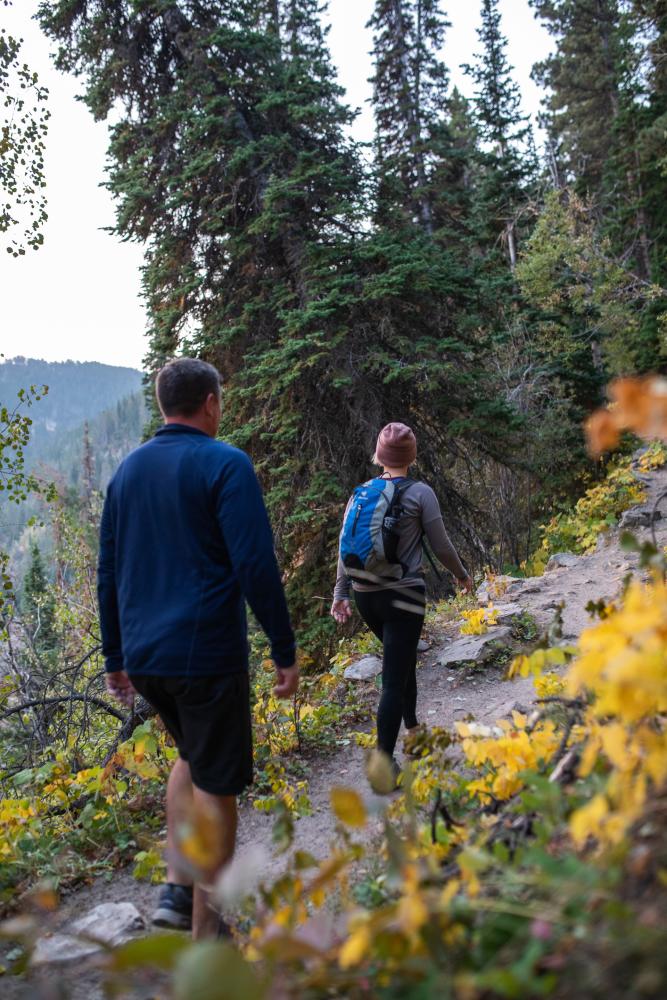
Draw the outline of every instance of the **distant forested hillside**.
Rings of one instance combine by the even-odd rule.
[[[10,409],[16,400],[18,391],[32,385],[47,385],[49,391],[32,410],[33,427],[31,449],[41,457],[46,457],[48,446],[58,432],[80,426],[100,413],[116,405],[119,400],[140,390],[142,377],[140,372],[130,368],[116,367],[94,362],[78,362],[74,361],[54,362],[21,357],[17,357],[0,363],[0,403]]]
[[[147,415],[143,392],[136,391],[121,398],[113,405],[75,427],[55,431],[47,438],[28,447],[29,465],[43,475],[53,474],[64,485],[78,490],[84,476],[84,450],[90,463],[91,486],[103,490],[117,465],[126,454],[140,442]]]
[[[12,409],[18,402],[18,392],[32,385],[47,385],[49,391],[27,411],[33,421],[31,439],[25,453],[26,467],[42,478],[56,483],[60,491],[72,490],[78,494],[88,486],[102,491],[121,459],[141,441],[146,415],[140,371],[95,363],[66,361],[53,363],[35,359],[15,358],[0,365],[0,405]],[[26,526],[32,517],[42,517],[41,501],[31,496],[21,506],[0,501],[0,546],[10,548],[20,564]]]

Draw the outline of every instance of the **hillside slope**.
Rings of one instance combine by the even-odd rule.
[[[107,365],[96,362],[49,362],[39,359],[17,357],[0,363],[0,402],[10,409],[16,401],[18,391],[32,386],[48,385],[48,392],[31,410],[30,415],[33,421],[31,447],[34,454],[42,456],[43,450],[59,431],[74,428],[114,405],[122,398],[140,390],[142,383],[142,373],[134,369]]]
[[[31,386],[48,385],[48,392],[27,411],[32,422],[30,441],[25,450],[26,469],[46,480],[58,483],[60,487],[78,490],[83,473],[84,434],[87,424],[92,470],[92,486],[103,490],[120,460],[141,441],[146,415],[141,373],[131,368],[118,368],[96,363],[62,362],[52,363],[33,359],[15,358],[0,364],[0,404],[11,410],[16,405],[18,392]],[[30,518],[41,515],[42,507],[38,498],[31,497],[19,506],[0,501],[0,547],[9,550],[15,549]],[[26,559],[14,559],[14,569],[20,577]],[[19,556],[18,551],[12,551],[13,558]]]

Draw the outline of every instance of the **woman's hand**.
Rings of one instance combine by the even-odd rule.
[[[465,593],[472,593],[474,586],[474,584],[471,576],[468,574],[463,578],[457,579],[457,583],[460,589]]]
[[[352,613],[350,600],[348,599],[333,600],[330,613],[339,624],[343,624],[351,617]]]

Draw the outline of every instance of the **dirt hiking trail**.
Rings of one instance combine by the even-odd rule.
[[[458,626],[455,622],[426,636],[431,648],[420,656],[418,671],[418,718],[428,726],[452,727],[456,721],[471,718],[486,725],[507,716],[515,707],[524,710],[535,701],[532,678],[505,680],[506,664],[449,665],[440,663],[458,636]],[[589,600],[612,599],[619,593],[625,575],[638,564],[636,555],[625,552],[619,544],[621,529],[615,528],[600,537],[597,549],[589,555],[567,558],[567,565],[549,570],[541,577],[515,581],[495,603],[513,602],[534,618],[541,629],[549,628],[559,604],[563,602],[562,639],[572,643],[591,620],[584,608]],[[328,755],[308,758],[308,787],[313,813],[296,821],[293,849],[306,849],[318,858],[327,855],[336,824],[328,803],[331,786],[349,786],[366,793],[365,751],[353,743]],[[0,981],[0,994],[3,998],[97,1000],[104,997],[100,974],[89,959],[33,969],[24,977],[4,976]],[[133,902],[150,928],[150,917],[159,888],[134,879],[129,868],[98,879],[65,895],[58,910],[51,916],[48,934],[66,931],[71,922],[102,902]],[[237,855],[257,846],[270,850],[274,817],[243,803],[240,808]],[[647,497],[640,510],[649,513],[657,497],[667,488],[667,469],[659,469],[637,477],[646,485]],[[136,983],[120,996],[145,1000],[165,993],[156,989],[154,977],[144,988]],[[667,543],[667,514],[654,525],[659,548]],[[649,526],[630,528],[641,541],[652,537]],[[267,874],[276,874],[284,863],[278,858],[267,864]],[[402,759],[402,736],[398,736],[397,759]]]

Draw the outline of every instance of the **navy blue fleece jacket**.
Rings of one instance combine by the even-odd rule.
[[[295,643],[274,551],[272,534],[262,495],[251,461],[245,453],[184,424],[168,424],[122,462],[108,487],[101,523],[98,589],[103,647],[107,671],[125,669],[128,673],[173,676],[217,675],[248,669],[248,655],[245,598],[270,640],[273,660],[281,667],[291,666],[295,657]]]

